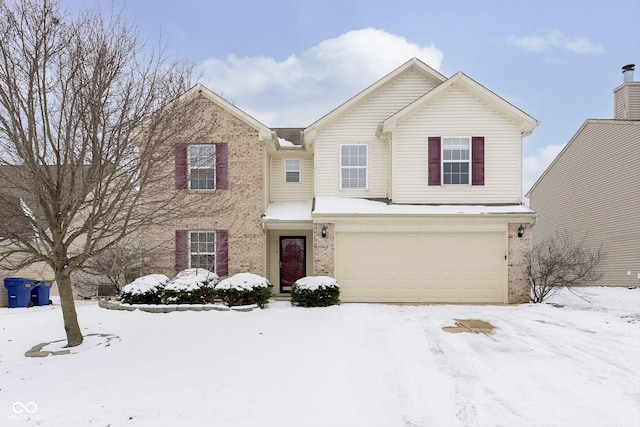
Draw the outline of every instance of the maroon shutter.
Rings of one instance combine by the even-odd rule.
[[[177,273],[189,267],[189,259],[188,236],[188,231],[184,230],[176,230],[175,233],[175,268]]]
[[[216,274],[221,277],[228,276],[228,230],[216,230]]]
[[[432,186],[437,186],[441,185],[441,137],[428,137],[428,185]]]
[[[216,148],[215,150],[216,156],[216,189],[228,189],[228,145],[225,143],[219,143],[215,144]]]
[[[484,137],[472,137],[472,145],[471,149],[472,155],[472,185],[484,185]]]
[[[175,146],[175,188],[178,190],[184,190],[188,189],[188,175],[187,154],[188,146],[183,144]]]

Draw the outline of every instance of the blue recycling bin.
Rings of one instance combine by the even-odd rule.
[[[30,300],[33,306],[43,306],[49,304],[50,296],[50,290],[52,285],[52,281],[46,281],[35,281],[34,286],[31,291],[31,296]]]
[[[15,308],[46,305],[49,305],[50,291],[53,281],[41,280],[36,280],[16,277],[4,278],[4,284],[8,294],[8,308]]]
[[[7,288],[8,296],[8,307],[11,308],[28,307],[31,300],[31,289],[33,285],[33,281],[29,279],[12,277],[10,278],[5,278],[4,281],[5,288]]]

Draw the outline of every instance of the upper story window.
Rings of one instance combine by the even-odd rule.
[[[216,146],[212,144],[207,145],[193,145],[189,146],[189,181],[190,189],[215,189],[216,154],[215,152]]]
[[[186,190],[191,189],[198,190],[209,189],[224,190],[228,189],[228,144],[224,143],[216,143],[212,144],[199,144],[193,145],[181,144],[177,144],[175,148],[175,190]]]
[[[214,272],[216,271],[216,231],[199,231],[197,232],[190,232],[190,268],[196,268],[203,269]]]
[[[450,137],[428,136],[428,186],[453,185],[460,185],[485,186],[485,140],[484,136],[462,137],[454,138]]]
[[[453,184],[469,184],[470,172],[470,138],[442,138],[442,181],[444,185]]]
[[[341,189],[367,189],[367,145],[357,144],[359,145],[341,145],[341,159],[340,163],[341,167]]]
[[[301,182],[301,161],[298,159],[285,159],[285,182],[290,183],[297,183]]]

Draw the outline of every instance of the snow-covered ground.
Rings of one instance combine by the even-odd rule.
[[[38,343],[64,339],[60,305],[27,309],[0,309],[0,425],[5,426],[226,426],[640,426],[640,290],[593,288],[582,291],[591,304],[565,291],[546,304],[511,306],[444,305],[412,306],[356,304],[310,309],[292,307],[286,302],[271,302],[266,309],[249,312],[190,311],[161,314],[105,310],[92,303],[78,305],[79,322],[86,334],[106,333],[120,336],[106,347],[100,337],[91,337],[71,354],[28,359],[23,353]],[[496,326],[492,334],[448,333],[441,328],[455,325],[455,319],[480,319]]]

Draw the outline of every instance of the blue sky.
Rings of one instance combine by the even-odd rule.
[[[155,44],[161,36],[167,44],[168,54],[194,62],[203,83],[270,127],[308,125],[415,55],[448,77],[461,71],[537,119],[542,123],[524,142],[524,191],[525,193],[587,118],[613,118],[613,89],[622,83],[621,67],[632,62],[638,65],[634,80],[640,80],[640,1],[546,0],[459,0],[454,2],[425,0],[322,0],[221,1],[191,0],[112,0],[139,28],[142,38]],[[97,5],[100,0],[61,0],[72,8]]]

